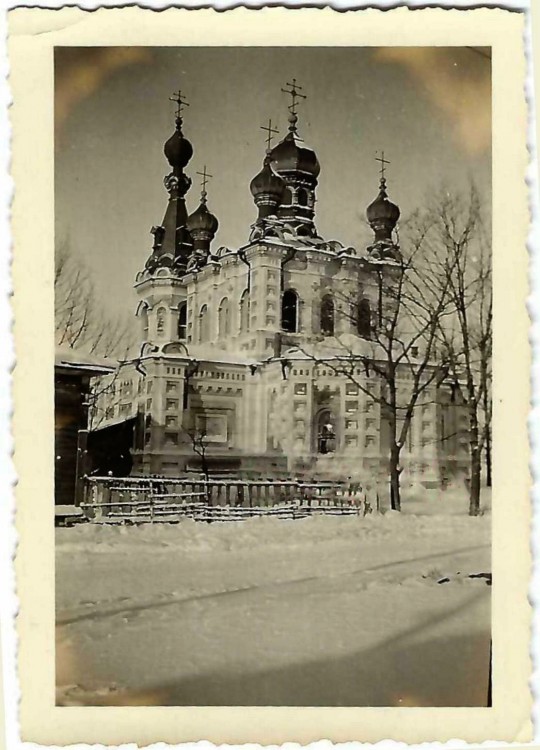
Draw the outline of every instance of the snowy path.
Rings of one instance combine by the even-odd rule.
[[[490,590],[484,579],[468,579],[467,574],[490,571],[489,518],[441,517],[394,517],[381,518],[320,518],[291,522],[262,519],[234,525],[182,524],[176,527],[108,528],[82,527],[57,531],[58,687],[61,702],[190,705],[482,705],[486,700],[490,617]],[[442,576],[450,576],[450,583],[436,584]]]

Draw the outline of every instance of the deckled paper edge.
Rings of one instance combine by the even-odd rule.
[[[11,84],[15,100],[13,112],[13,174],[17,184],[14,206],[15,257],[14,262],[17,369],[15,373],[15,463],[19,475],[17,527],[22,538],[17,563],[21,615],[19,619],[23,738],[44,743],[138,741],[140,745],[162,740],[173,742],[205,738],[217,742],[309,742],[325,736],[340,741],[355,739],[373,742],[387,737],[408,742],[457,738],[480,741],[487,739],[528,740],[530,700],[526,683],[531,668],[528,653],[530,611],[524,602],[529,576],[528,526],[529,522],[526,416],[528,411],[528,321],[523,303],[527,294],[527,261],[525,243],[528,222],[525,189],[526,139],[514,135],[526,130],[526,111],[523,93],[525,62],[522,47],[522,16],[501,11],[399,10],[386,12],[364,11],[342,14],[327,10],[301,10],[314,19],[298,28],[298,11],[274,8],[270,11],[167,11],[159,14],[132,8],[88,14],[68,8],[67,28],[60,29],[58,11],[54,11],[54,32],[26,36],[22,30],[29,16],[44,18],[47,11],[22,10],[11,13]],[[54,708],[52,603],[53,535],[51,498],[53,455],[50,437],[53,433],[52,391],[44,373],[52,372],[52,159],[50,134],[52,130],[52,80],[28,90],[34,55],[56,39],[59,44],[141,44],[178,43],[171,20],[173,13],[182,15],[182,32],[189,28],[191,42],[210,44],[214,37],[234,44],[234,34],[223,32],[223,25],[244,26],[238,43],[263,44],[291,44],[291,31],[305,44],[386,44],[409,37],[421,16],[422,38],[416,37],[415,44],[454,44],[494,45],[494,176],[495,292],[510,285],[514,299],[505,298],[505,318],[496,319],[495,358],[503,357],[494,396],[505,399],[494,424],[494,434],[505,434],[512,444],[495,446],[495,477],[499,497],[505,492],[514,499],[510,515],[501,502],[494,511],[494,535],[504,528],[509,545],[494,544],[494,639],[511,629],[518,644],[501,655],[494,645],[494,709],[439,709],[113,708]],[[32,144],[35,157],[29,174],[22,152]],[[512,435],[507,421],[523,416],[523,427]],[[42,62],[32,78],[50,76],[53,69]],[[29,223],[24,207],[38,206]],[[515,468],[513,476],[508,473],[508,452]],[[287,13],[286,32],[277,17]],[[504,366],[511,348],[513,367]],[[43,379],[34,376],[38,362]],[[35,306],[44,312],[36,321]],[[474,12],[474,26],[466,20]],[[31,264],[33,277],[24,272]],[[35,445],[44,446],[36,457]],[[32,118],[24,114],[31,105]],[[37,132],[35,122],[45,123]]]

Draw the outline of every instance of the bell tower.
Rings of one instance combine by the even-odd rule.
[[[191,185],[191,179],[183,172],[193,154],[193,147],[183,133],[183,109],[189,105],[180,90],[170,99],[176,103],[175,130],[164,146],[164,153],[172,170],[164,179],[164,184],[169,196],[163,220],[160,225],[152,227],[153,243],[152,250],[142,271],[137,274],[135,286],[139,301],[136,313],[140,323],[141,341],[159,344],[185,339],[187,324],[187,293],[184,278],[194,246],[193,238],[189,230],[185,196]]]

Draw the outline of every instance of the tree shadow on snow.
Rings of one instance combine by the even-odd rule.
[[[217,672],[189,677],[168,684],[150,687],[145,691],[118,696],[113,703],[125,705],[261,706],[390,706],[459,707],[488,705],[490,638],[489,630],[461,633],[429,635],[431,629],[441,623],[447,624],[457,616],[458,623],[464,610],[480,601],[488,592],[484,589],[457,607],[444,613],[438,613],[370,649],[343,656],[335,656],[258,671],[242,671],[241,664]]]

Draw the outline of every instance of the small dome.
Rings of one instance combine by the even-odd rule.
[[[193,213],[189,215],[186,222],[188,230],[192,233],[199,231],[207,232],[215,236],[219,225],[217,218],[207,209],[205,198],[203,197],[199,206]]]
[[[400,210],[398,206],[391,202],[388,198],[386,190],[386,182],[383,177],[381,181],[379,194],[375,200],[367,207],[366,214],[367,218],[370,223],[384,221],[389,223],[395,226],[400,216]]]
[[[181,120],[177,118],[176,125],[176,129],[174,133],[167,141],[164,146],[164,153],[170,165],[174,168],[182,169],[187,165],[193,154],[193,148],[190,142],[183,136],[181,128]]]
[[[317,179],[320,172],[320,166],[316,155],[314,151],[302,145],[295,132],[291,130],[284,139],[271,150],[269,154],[275,171],[279,173],[291,171],[298,171],[306,173]]]
[[[278,203],[281,199],[285,188],[285,184],[283,180],[274,170],[270,164],[271,158],[266,156],[263,167],[259,173],[253,178],[250,184],[250,190],[254,198],[260,195],[273,195]]]

